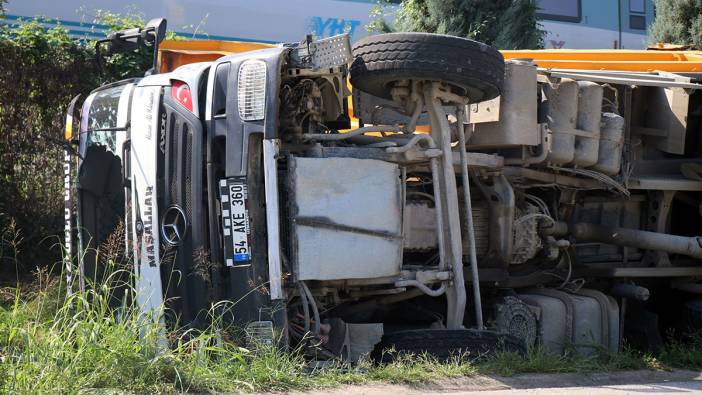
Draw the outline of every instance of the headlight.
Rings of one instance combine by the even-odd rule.
[[[238,74],[238,107],[240,118],[245,121],[263,120],[265,116],[266,82],[266,66],[265,62],[258,60],[250,60],[245,62],[240,66]]]

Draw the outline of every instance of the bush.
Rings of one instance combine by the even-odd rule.
[[[60,146],[65,119],[64,112],[71,97],[79,93],[89,92],[98,82],[96,69],[91,54],[84,45],[71,39],[65,30],[59,28],[47,30],[35,20],[0,35],[0,192],[0,213],[16,221],[24,236],[24,242],[20,252],[20,261],[29,262],[37,259],[56,258],[59,251],[48,253],[48,249],[56,240],[45,240],[45,236],[59,233],[62,227],[62,150]]]
[[[702,2],[695,0],[655,0],[656,17],[649,31],[649,41],[653,44],[660,42],[690,46],[696,49],[702,49]]]
[[[403,0],[397,11],[395,25],[391,26],[383,19],[384,13],[381,7],[374,9],[371,14],[372,23],[367,27],[370,31],[381,32],[401,31],[412,32],[425,32],[445,34],[468,38],[483,42],[501,49],[529,49],[542,48],[544,31],[540,27],[536,15],[537,7],[532,0],[497,0],[493,1],[471,0]]]
[[[47,29],[36,20],[21,22],[17,28],[0,29],[0,233],[12,220],[24,240],[13,252],[12,261],[5,256],[7,249],[0,248],[1,269],[14,271],[15,267],[5,264],[11,261],[27,269],[56,262],[60,257],[60,248],[51,248],[63,237],[58,237],[63,231],[63,134],[66,107],[73,96],[80,94],[85,95],[104,82],[142,75],[151,65],[151,51],[144,51],[134,54],[118,54],[108,57],[105,63],[105,75],[100,75],[94,56],[94,41],[72,39],[63,27]],[[98,12],[99,22],[106,23],[113,30],[142,25],[143,21],[139,16],[129,15],[125,17],[105,12]]]

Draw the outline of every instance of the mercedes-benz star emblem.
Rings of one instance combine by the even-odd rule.
[[[161,233],[164,240],[167,244],[174,246],[178,245],[185,238],[187,230],[187,220],[184,212],[178,205],[173,205],[167,208],[162,218],[161,225]]]

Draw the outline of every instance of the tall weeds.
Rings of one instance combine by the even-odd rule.
[[[573,354],[562,356],[548,354],[538,348],[526,356],[502,353],[475,363],[459,358],[441,364],[428,356],[403,357],[387,365],[375,365],[365,362],[352,366],[337,361],[320,368],[306,360],[295,349],[284,352],[274,347],[258,346],[252,351],[232,342],[214,312],[221,310],[221,306],[211,309],[214,325],[204,330],[171,330],[150,319],[131,301],[135,300],[130,276],[116,269],[100,281],[87,280],[86,291],[67,293],[64,282],[43,272],[37,273],[38,280],[29,291],[19,292],[0,305],[0,393],[75,393],[91,389],[142,392],[234,392],[294,390],[372,381],[421,384],[443,379],[485,373],[507,375],[532,372],[549,373],[579,372],[583,373],[635,369],[699,368],[702,364],[700,347],[670,346],[658,359],[632,352],[584,357]],[[165,336],[169,345],[164,348],[161,336]],[[129,284],[123,284],[124,278],[130,278]]]
[[[203,331],[182,333],[170,332],[141,312],[134,303],[134,288],[122,283],[128,276],[116,269],[100,281],[89,280],[84,292],[67,293],[63,282],[54,277],[52,281],[42,280],[41,285],[28,297],[20,297],[19,291],[12,302],[0,309],[0,393],[70,393],[89,388],[160,392],[167,391],[236,391],[260,389],[283,389],[305,386],[312,380],[303,373],[303,361],[294,354],[285,354],[273,348],[257,348],[256,356],[248,350],[231,343],[219,341],[221,331],[210,328]],[[169,347],[158,347],[164,333],[170,342]],[[113,300],[118,296],[122,302],[116,307]],[[123,295],[113,295],[115,290],[120,290]]]

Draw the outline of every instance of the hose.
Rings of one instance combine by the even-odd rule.
[[[298,287],[302,304],[305,322],[304,325],[304,329],[305,333],[310,331],[310,325],[309,302],[301,281],[298,283]]]
[[[412,137],[407,143],[399,147],[391,147],[386,149],[386,152],[391,153],[403,153],[408,151],[419,143],[425,141],[430,149],[436,148],[436,144],[434,140],[430,135],[422,134],[417,134]]]
[[[313,333],[318,334],[320,333],[320,318],[319,311],[314,298],[304,281],[298,281],[306,295],[309,303],[312,308],[313,313],[314,317],[314,324]]]
[[[549,220],[552,224],[552,225],[556,225],[556,221],[551,217],[545,214],[539,213],[530,213],[532,214],[527,214],[515,220],[514,224],[515,226],[521,224],[521,223],[531,219],[535,219],[540,218]]]
[[[446,290],[445,282],[442,282],[439,288],[435,289],[435,290],[430,288],[425,284],[417,280],[402,280],[404,281],[399,281],[395,283],[395,287],[401,287],[412,286],[417,288],[425,294],[429,296],[436,297],[444,294]]]
[[[584,169],[570,168],[565,168],[561,167],[551,166],[552,169],[559,171],[585,176],[594,179],[607,186],[608,186],[618,193],[625,196],[630,196],[630,193],[628,189],[610,177],[602,173],[596,171]]]

